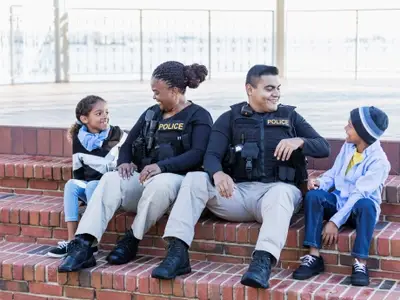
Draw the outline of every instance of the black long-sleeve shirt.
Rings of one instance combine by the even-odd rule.
[[[178,173],[182,173],[201,166],[203,161],[204,153],[205,153],[213,122],[212,118],[209,112],[198,105],[198,109],[192,116],[188,122],[190,123],[192,129],[191,138],[191,149],[177,156],[158,161],[157,164],[160,168],[162,172]],[[132,151],[132,143],[140,136],[142,128],[145,124],[145,116],[146,112],[144,112],[129,133],[126,142],[122,145],[118,162],[118,165],[132,162],[133,158]],[[170,118],[172,120],[180,120],[180,112]],[[191,106],[189,106],[184,109],[188,109]]]
[[[228,150],[229,145],[232,143],[231,138],[231,112],[229,111],[222,114],[216,121],[213,126],[209,141],[208,147],[204,159],[204,168],[211,178],[217,172],[223,170],[222,161]],[[315,130],[300,114],[295,111],[294,110],[291,116],[291,121],[298,137],[304,139],[304,144],[302,150],[304,155],[306,156],[318,158],[328,157],[330,154],[330,146],[326,139],[319,135]],[[268,137],[265,137],[264,143],[268,143]]]

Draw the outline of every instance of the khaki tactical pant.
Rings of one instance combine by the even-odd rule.
[[[90,234],[100,241],[102,236],[115,212],[121,207],[126,211],[136,212],[137,214],[132,225],[133,234],[137,239],[141,240],[146,232],[166,213],[176,198],[184,176],[170,173],[163,173],[149,179],[142,185],[139,181],[139,173],[135,172],[129,179],[122,179],[116,171],[104,174],[95,190],[79,224],[76,234]]]
[[[246,182],[237,184],[232,197],[228,198],[221,197],[219,193],[210,181],[208,174],[201,172],[192,172],[187,174],[183,181],[178,195],[170,214],[164,234],[164,238],[175,237],[180,239],[189,245],[191,244],[194,236],[194,228],[204,208],[206,207],[217,216],[223,219],[234,222],[247,222],[256,221],[262,224],[255,250],[260,250],[269,251],[278,261],[286,240],[291,218],[295,210],[299,208],[302,198],[300,190],[295,186],[280,182],[269,183],[251,182]]]

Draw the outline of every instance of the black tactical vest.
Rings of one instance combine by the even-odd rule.
[[[152,113],[146,112],[145,123],[141,136],[136,142],[137,146],[132,150],[135,152],[137,148],[142,148],[141,155],[141,159],[137,158],[136,161],[141,161],[139,168],[140,171],[145,166],[172,157],[180,155],[191,149],[192,127],[189,122],[193,115],[200,107],[196,104],[192,104],[179,113],[180,119],[172,118],[162,119],[162,112],[157,104],[148,110],[154,112]]]
[[[245,102],[231,106],[231,135],[232,144],[230,148],[229,161],[226,165],[227,171],[236,182],[255,181],[265,182],[266,183],[280,181],[300,185],[307,178],[306,159],[301,150],[296,150],[292,155],[290,160],[285,162],[279,161],[273,156],[277,145],[282,139],[296,137],[295,129],[291,123],[292,119],[291,115],[295,108],[294,106],[279,105],[278,110],[272,113],[260,114],[252,111],[251,107]]]

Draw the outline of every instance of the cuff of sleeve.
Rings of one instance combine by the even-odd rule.
[[[337,227],[338,229],[343,225],[344,221],[345,220],[339,219],[339,217],[336,213],[334,216],[333,215],[329,221],[333,222]]]
[[[210,170],[205,170],[206,172],[209,176],[210,180],[212,183],[213,184],[214,184],[213,175],[218,172],[223,170],[219,168],[215,168]]]
[[[330,187],[331,186],[327,186],[327,182],[325,181],[321,178],[316,178],[319,182],[320,186],[319,184],[319,189],[322,190],[327,191]]]
[[[166,164],[165,166],[162,162],[158,162],[157,164],[161,171],[163,173],[167,172]]]

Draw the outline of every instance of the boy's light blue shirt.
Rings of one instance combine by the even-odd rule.
[[[333,187],[335,187],[334,193],[337,199],[337,212],[330,220],[339,228],[347,221],[356,202],[361,199],[366,198],[370,199],[374,202],[377,212],[377,217],[376,222],[379,220],[382,190],[385,182],[388,177],[391,167],[386,155],[381,146],[379,140],[365,149],[362,154],[363,160],[359,163],[355,165],[346,173],[347,168],[356,149],[355,145],[350,143],[344,143],[334,163],[333,167],[318,178],[320,185],[319,189],[328,191]]]

